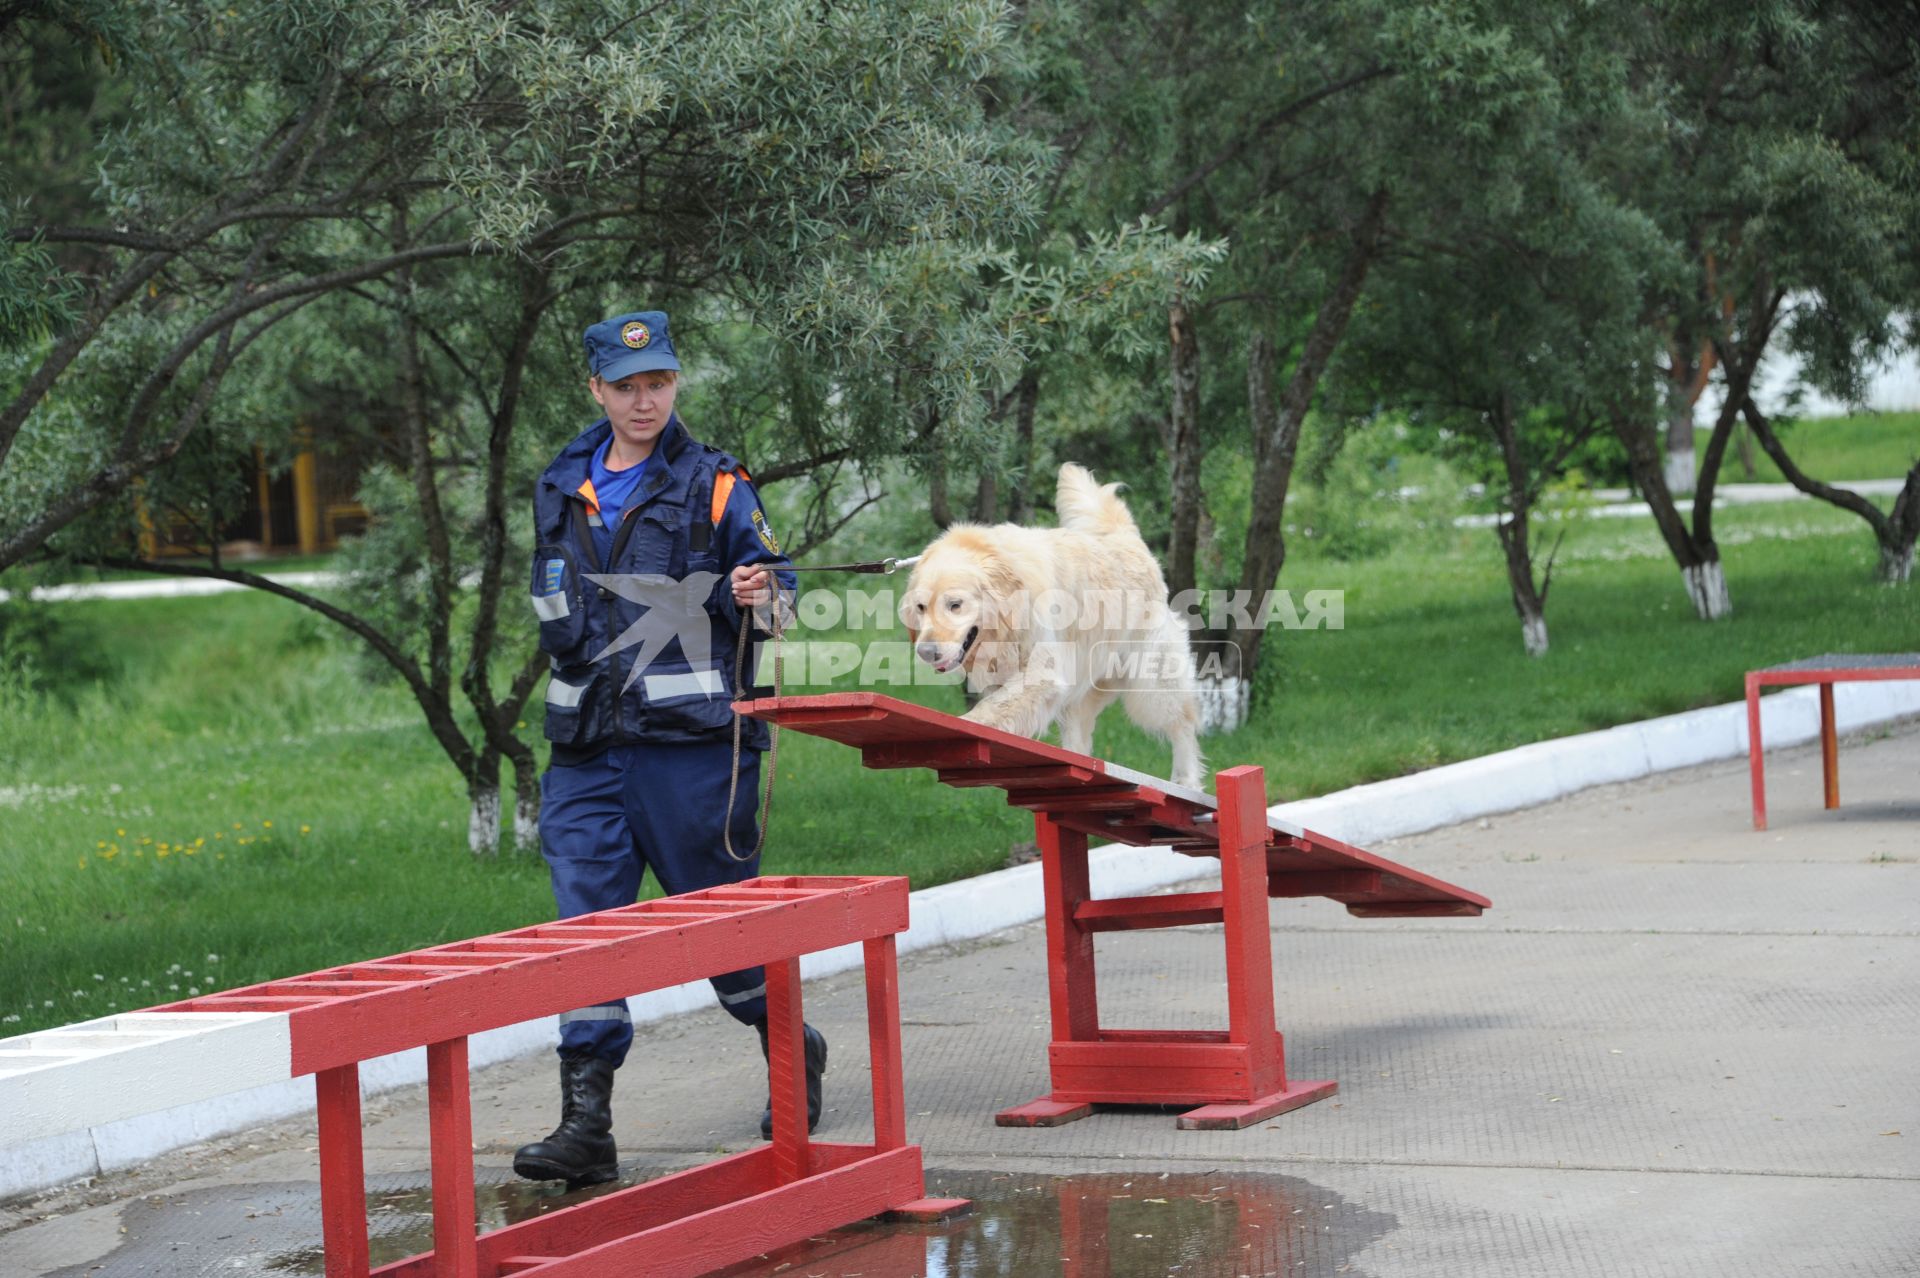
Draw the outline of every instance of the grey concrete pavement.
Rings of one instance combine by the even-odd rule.
[[[1745,762],[1708,764],[1381,846],[1384,854],[1492,896],[1496,908],[1480,920],[1358,921],[1324,900],[1273,903],[1278,1014],[1293,1077],[1339,1079],[1336,1097],[1241,1132],[1178,1132],[1165,1112],[1111,1112],[1049,1130],[995,1128],[992,1112],[1045,1092],[1046,978],[1038,925],[902,963],[909,1136],[924,1146],[933,1189],[977,1198],[980,1216],[949,1227],[863,1226],[737,1271],[743,1274],[1067,1274],[1674,1275],[1920,1275],[1920,724],[1842,741],[1842,809],[1821,811],[1818,754],[1805,747],[1769,755],[1770,831],[1750,831]],[[0,1276],[319,1272],[311,1121],[277,1126],[0,1213]],[[751,1145],[765,1084],[754,1037],[716,1012],[644,1028],[615,1094],[616,1131],[632,1178]],[[1109,1025],[1206,1026],[1224,1019],[1224,975],[1217,927],[1097,937],[1104,1020]],[[496,1224],[568,1200],[514,1183],[507,1169],[514,1146],[545,1132],[556,1114],[550,1057],[480,1071],[473,1092],[484,1211]],[[423,1092],[414,1088],[369,1102],[366,1137],[377,1246],[387,1259],[421,1249],[426,1130]],[[808,1014],[834,1044],[822,1138],[861,1138],[868,1119],[860,981],[850,973],[807,986]]]

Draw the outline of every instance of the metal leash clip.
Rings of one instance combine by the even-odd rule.
[[[774,571],[839,571],[889,576],[901,568],[910,568],[922,559],[922,554],[906,558],[890,557],[876,561],[829,565],[770,565]]]

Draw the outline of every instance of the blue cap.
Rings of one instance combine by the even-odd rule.
[[[584,345],[590,371],[605,381],[616,381],[640,372],[681,369],[668,332],[668,317],[665,312],[650,311],[618,315],[584,329]]]

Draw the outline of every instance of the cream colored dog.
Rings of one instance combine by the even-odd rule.
[[[1172,781],[1197,789],[1205,786],[1187,628],[1169,606],[1164,578],[1113,484],[1101,486],[1087,469],[1069,462],[1059,470],[1056,505],[1061,526],[1053,529],[963,524],[953,526],[924,552],[909,581],[901,611],[917,656],[941,672],[964,666],[969,688],[983,696],[964,718],[1028,737],[1038,737],[1057,719],[1063,748],[1090,754],[1095,719],[1118,696],[1133,722],[1173,743]]]

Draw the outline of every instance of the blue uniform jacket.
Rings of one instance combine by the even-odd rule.
[[[622,513],[607,562],[602,563],[593,538],[599,516],[590,494],[591,457],[612,430],[604,417],[561,451],[535,484],[535,536],[531,596],[540,624],[540,646],[550,659],[545,728],[556,763],[575,763],[622,742],[722,741],[732,732],[736,643],[741,625],[753,623],[733,604],[728,578],[734,566],[785,562],[760,504],[737,459],[690,438],[675,414],[657,442],[648,470]],[[765,749],[767,726],[748,719],[742,740],[748,748]],[[713,518],[715,486],[724,474],[732,484],[717,522]],[[794,573],[776,572],[784,594],[794,589]],[[758,654],[749,652],[748,679]]]

